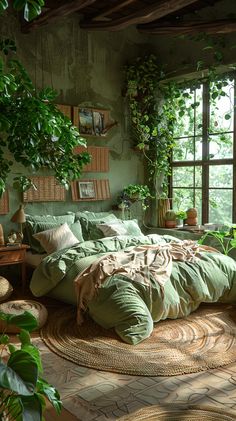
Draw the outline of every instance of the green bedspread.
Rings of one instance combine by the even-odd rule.
[[[151,279],[151,287],[131,281],[127,276],[116,274],[108,278],[101,287],[97,295],[88,305],[89,313],[96,322],[106,328],[114,328],[120,337],[128,343],[135,344],[148,337],[152,333],[154,323],[167,318],[177,318],[186,316],[197,309],[201,302],[236,302],[236,262],[231,258],[219,253],[209,253],[205,252],[194,262],[173,262],[172,274],[166,283],[162,294],[158,284]],[[74,285],[74,279],[88,266],[102,256],[142,244],[159,244],[170,241],[172,237],[153,234],[147,236],[137,237],[121,236],[101,239],[94,241],[86,241],[70,248],[62,250],[46,257],[34,272],[30,285],[31,291],[36,297],[47,294],[53,297],[72,304],[76,304],[76,297]]]

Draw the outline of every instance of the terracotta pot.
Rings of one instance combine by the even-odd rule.
[[[175,228],[176,226],[176,220],[170,221],[172,220],[166,220],[165,223],[165,227],[168,228]]]
[[[197,224],[197,219],[196,217],[190,218],[190,217],[186,219],[185,222],[187,225],[196,226]]]

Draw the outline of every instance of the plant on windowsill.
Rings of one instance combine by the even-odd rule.
[[[39,375],[42,371],[42,364],[39,349],[32,344],[29,332],[37,328],[37,320],[32,314],[26,311],[22,314],[18,315],[8,314],[0,311],[0,319],[6,326],[5,330],[0,336],[1,355],[0,358],[0,420],[7,421],[7,420],[16,421],[30,421],[28,420],[43,421],[43,414],[46,404],[45,398],[51,403],[58,414],[61,412],[61,402],[59,394],[57,390]],[[16,326],[20,329],[20,333],[17,335],[20,341],[20,347],[10,342],[9,337],[4,333],[7,329],[8,324]]]

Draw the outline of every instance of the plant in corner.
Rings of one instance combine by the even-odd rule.
[[[6,326],[5,331],[7,331],[7,327],[10,323],[20,328],[20,332],[18,336],[20,341],[20,348],[9,342],[9,337],[3,332],[0,337],[1,354],[0,357],[0,420],[7,421],[27,421],[31,420],[36,421],[43,421],[43,414],[46,404],[45,398],[49,400],[59,415],[61,408],[61,403],[59,393],[55,388],[38,375],[42,372],[42,364],[39,349],[32,344],[29,332],[37,328],[37,321],[33,315],[26,311],[22,314],[18,315],[7,314],[0,311],[0,320],[4,322]]]

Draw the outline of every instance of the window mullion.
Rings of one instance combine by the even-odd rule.
[[[202,142],[203,140],[202,153],[203,164],[202,173],[202,224],[208,222],[209,216],[209,143],[208,139],[209,133],[210,108],[209,93],[209,85],[205,83],[203,86],[203,122],[202,120],[203,125]]]

